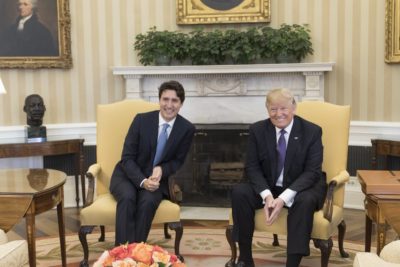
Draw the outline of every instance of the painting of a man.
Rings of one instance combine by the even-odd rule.
[[[58,56],[59,54],[58,50],[56,47],[54,39],[49,29],[40,21],[38,13],[38,0],[15,0],[17,5],[18,15],[14,23],[7,27],[0,34],[0,57],[22,57],[27,56],[31,57]]]

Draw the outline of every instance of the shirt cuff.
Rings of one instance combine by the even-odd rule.
[[[294,197],[296,196],[297,192],[288,188],[282,192],[279,196],[284,202],[287,207],[291,207],[294,201]]]
[[[140,184],[140,188],[144,188],[144,181],[148,178],[145,178],[145,180],[144,178]]]
[[[265,198],[270,195],[272,195],[271,191],[268,189],[265,190],[260,193],[260,195],[262,199],[262,203],[265,204]]]

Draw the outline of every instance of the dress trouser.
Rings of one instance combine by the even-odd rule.
[[[250,184],[239,184],[232,189],[232,212],[234,225],[233,226],[233,240],[239,243],[239,247],[240,253],[239,260],[246,262],[253,262],[251,248],[254,229],[254,224],[255,210],[262,208],[264,205],[260,195],[255,193]],[[292,206],[288,210],[287,224],[288,228],[287,254],[291,254],[310,255],[309,244],[313,223],[313,216],[318,204],[318,195],[313,193],[312,187],[311,189],[298,193]],[[271,189],[275,198],[283,191],[280,189]]]
[[[152,221],[155,215],[157,209],[163,197],[161,189],[159,189],[153,192],[140,188],[136,188],[132,183],[127,180],[123,180],[114,188],[112,193],[117,202],[115,237],[115,245],[136,242],[146,242],[151,226]]]

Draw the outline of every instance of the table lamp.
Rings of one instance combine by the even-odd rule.
[[[0,94],[6,94],[6,90],[2,81],[0,77]]]

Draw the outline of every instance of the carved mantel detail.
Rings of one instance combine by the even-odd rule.
[[[333,70],[334,62],[325,63],[272,64],[227,65],[197,66],[129,66],[125,67],[121,66],[113,67],[113,74],[117,76],[123,76],[125,80],[125,98],[138,98],[156,102],[158,98],[158,86],[163,82],[169,80],[177,80],[181,82],[185,89],[187,100],[182,111],[198,123],[207,123],[220,120],[214,116],[222,111],[215,112],[219,107],[224,110],[239,109],[246,110],[247,107],[261,103],[261,108],[258,113],[254,108],[252,114],[249,109],[247,115],[235,114],[240,117],[235,117],[234,122],[246,122],[265,117],[265,110],[262,104],[265,100],[265,96],[268,91],[275,88],[284,87],[292,90],[298,101],[307,100],[324,100],[324,74]],[[198,108],[207,108],[208,114],[195,114]]]

